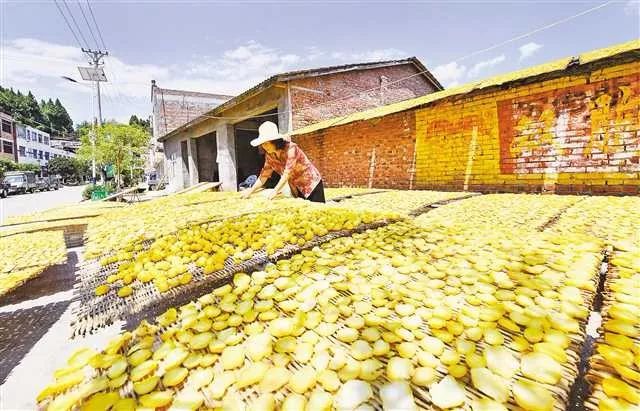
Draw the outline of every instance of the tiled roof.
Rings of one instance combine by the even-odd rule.
[[[199,123],[207,119],[207,116],[215,116],[236,105],[248,98],[266,89],[276,83],[301,78],[318,76],[354,70],[374,68],[405,64],[414,64],[427,79],[433,84],[436,89],[443,89],[442,85],[437,80],[416,57],[412,57],[404,59],[350,64],[309,69],[287,72],[274,75],[256,85],[231,99],[223,103],[206,113],[159,138],[159,142],[166,140],[184,129]]]

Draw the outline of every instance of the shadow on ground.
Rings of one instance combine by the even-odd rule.
[[[77,252],[70,250],[67,254],[67,263],[49,267],[37,277],[28,281],[8,294],[0,297],[0,306],[15,304],[72,289],[75,281],[75,267],[78,262]]]
[[[8,313],[0,313],[0,384],[4,383],[7,377],[13,368],[17,366],[24,357],[30,350],[60,317],[64,312],[70,303],[70,301],[61,302]]]

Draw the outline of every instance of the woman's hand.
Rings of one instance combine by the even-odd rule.
[[[242,191],[240,195],[242,199],[247,199],[251,196],[252,192],[252,190],[251,189],[247,189],[243,191]]]
[[[274,190],[268,194],[267,197],[268,200],[273,200],[279,193],[276,191]]]

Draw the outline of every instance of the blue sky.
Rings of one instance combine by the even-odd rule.
[[[445,86],[455,85],[640,37],[640,7],[636,0],[611,3],[595,11],[495,49],[454,63],[459,58],[599,5],[604,2],[444,2],[440,1],[378,2],[369,1],[265,2],[91,1],[92,7],[111,55],[106,61],[106,71],[110,81],[104,88],[103,117],[124,120],[131,114],[148,116],[151,110],[149,92],[152,77],[162,87],[235,94],[278,72],[294,69],[412,56],[418,56]],[[73,119],[77,122],[92,118],[91,88],[61,80],[62,75],[79,78],[76,66],[86,64],[77,44],[52,1],[29,2],[0,0],[0,85],[23,89],[31,89],[37,97],[59,97],[68,108]],[[76,1],[66,0],[88,43],[94,44]],[[79,5],[88,13],[84,0]]]

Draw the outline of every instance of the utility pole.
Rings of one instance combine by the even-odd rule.
[[[108,51],[95,50],[82,48],[82,50],[89,58],[89,63],[93,65],[97,72],[99,67],[105,64],[101,60],[106,56],[108,56]],[[95,82],[97,96],[98,114],[98,125],[101,126],[102,124],[101,99],[100,82],[102,80],[96,79]]]

